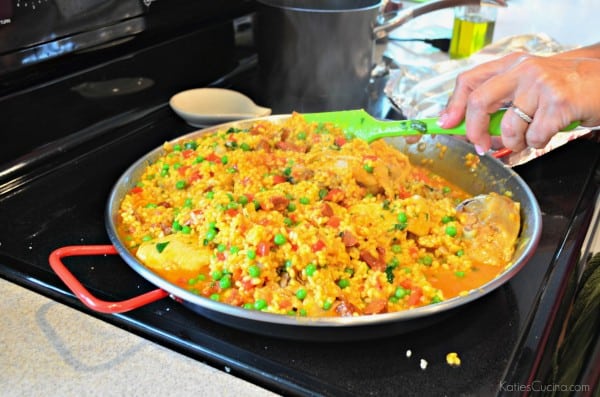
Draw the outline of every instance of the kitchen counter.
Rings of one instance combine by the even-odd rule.
[[[121,329],[4,280],[0,278],[0,311],[2,318],[0,325],[0,396],[100,396],[104,397],[117,396],[230,396],[261,397],[276,396],[270,392],[236,377],[227,374],[227,369],[219,370],[161,346]]]
[[[215,368],[40,295],[0,278],[0,310],[3,315],[0,324],[0,396],[30,396],[37,395],[70,396],[206,395],[215,396],[275,396],[271,392],[229,374],[228,368]],[[589,44],[600,40],[599,33],[593,31],[589,22],[600,10],[598,1],[573,1],[569,3],[569,12],[564,11],[561,1],[522,0],[510,2],[511,6],[500,14],[496,27],[496,39],[512,34],[545,32],[564,45]],[[451,27],[451,13],[446,9],[413,21],[406,27],[415,31],[434,22],[446,28]],[[544,9],[543,20],[533,19],[538,9]]]

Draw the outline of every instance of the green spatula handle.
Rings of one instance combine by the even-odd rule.
[[[362,109],[352,110],[302,114],[308,122],[330,122],[342,129],[347,133],[370,142],[384,137],[403,136],[426,134],[436,134],[465,135],[466,130],[464,121],[454,128],[443,128],[438,125],[438,118],[430,118],[415,120],[379,120],[373,117]],[[499,136],[501,134],[500,123],[506,109],[502,109],[490,115],[489,131],[491,135]],[[568,131],[573,129],[580,124],[577,122],[573,122],[563,130]]]

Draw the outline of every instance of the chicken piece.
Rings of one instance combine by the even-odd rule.
[[[477,261],[491,265],[498,265],[509,262],[513,256],[520,229],[520,204],[505,196],[494,193],[490,193],[479,200],[474,200],[465,205],[457,213],[463,224],[467,245],[472,247],[469,251],[471,257]]]
[[[211,252],[207,249],[203,249],[196,244],[192,239],[180,234],[171,234],[157,241],[141,243],[135,255],[148,267],[162,274],[167,271],[171,271],[194,274],[199,272],[210,263]]]

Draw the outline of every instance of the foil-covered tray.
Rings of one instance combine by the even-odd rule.
[[[439,62],[404,62],[394,58],[395,68],[390,70],[389,79],[384,88],[384,92],[391,102],[407,119],[414,119],[436,117],[444,108],[450,96],[454,89],[456,77],[462,72],[470,69],[479,64],[496,59],[515,51],[519,51],[541,56],[549,56],[570,49],[560,44],[547,35],[541,33],[512,36],[502,39],[487,46],[480,51],[467,58],[458,60],[446,60]],[[572,140],[589,133],[590,129],[579,127],[573,131],[556,134],[545,148],[539,149],[530,148],[518,153],[512,153],[502,159],[506,165],[513,166],[524,163],[542,155]],[[393,56],[393,50],[389,55]]]

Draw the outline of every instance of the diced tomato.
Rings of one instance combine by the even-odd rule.
[[[331,216],[333,217],[330,217],[327,223],[328,226],[336,228],[339,227],[340,223],[340,219],[336,216]]]
[[[336,137],[334,141],[335,144],[340,147],[344,145],[347,141],[345,137],[343,137],[339,136],[341,137]]]
[[[291,244],[291,247],[292,251],[296,252],[298,249],[299,248],[298,245],[294,244]]]
[[[412,246],[409,248],[409,252],[410,256],[414,258],[417,257],[418,253],[418,249],[416,247]]]
[[[265,256],[269,254],[270,252],[270,244],[266,242],[262,241],[257,245],[257,254],[260,256]]]
[[[274,185],[288,181],[287,180],[287,178],[281,175],[274,175],[273,178],[273,183]]]
[[[366,160],[371,160],[373,161],[378,159],[378,156],[374,155],[363,155],[363,159]]]
[[[345,195],[345,193],[340,189],[334,188],[336,189],[331,189],[323,199],[327,201],[338,202],[338,203],[344,199]]]
[[[401,286],[406,289],[410,289],[412,288],[412,284],[411,280],[407,279],[406,279],[401,282],[400,281],[400,286]]]
[[[191,184],[194,182],[199,180],[202,179],[202,175],[197,171],[194,171],[190,176],[188,179],[188,183]]]
[[[222,261],[226,260],[224,259],[226,258],[224,253],[222,252],[218,252],[216,256],[218,260]]]
[[[407,191],[404,187],[401,186],[398,190],[398,197],[403,199],[407,198],[411,196],[411,193]]]
[[[208,155],[207,155],[205,159],[208,161],[215,162],[220,162],[221,160],[222,159],[213,152]]]
[[[141,187],[137,186],[133,188],[132,188],[130,192],[134,194],[138,194],[142,192],[144,190]]]
[[[317,252],[320,251],[325,248],[325,244],[322,240],[318,240],[315,244],[312,245],[312,248],[313,252]]]
[[[226,214],[232,217],[236,216],[239,212],[237,209],[228,209],[224,212],[226,212]]]
[[[286,299],[287,300],[281,300],[279,303],[280,308],[282,309],[286,309],[291,308],[292,304],[291,301]]]
[[[422,291],[420,287],[414,287],[407,301],[408,305],[413,306],[417,305],[420,301],[422,296]]]
[[[240,281],[244,290],[248,291],[256,287],[255,286],[252,282],[252,279],[248,277],[249,278],[244,278]]]
[[[179,167],[177,171],[178,171],[179,175],[184,176],[186,172],[190,167],[188,166],[182,166],[180,167]]]
[[[193,155],[195,151],[192,149],[187,149],[182,151],[182,155],[184,158],[188,158],[192,156]]]

